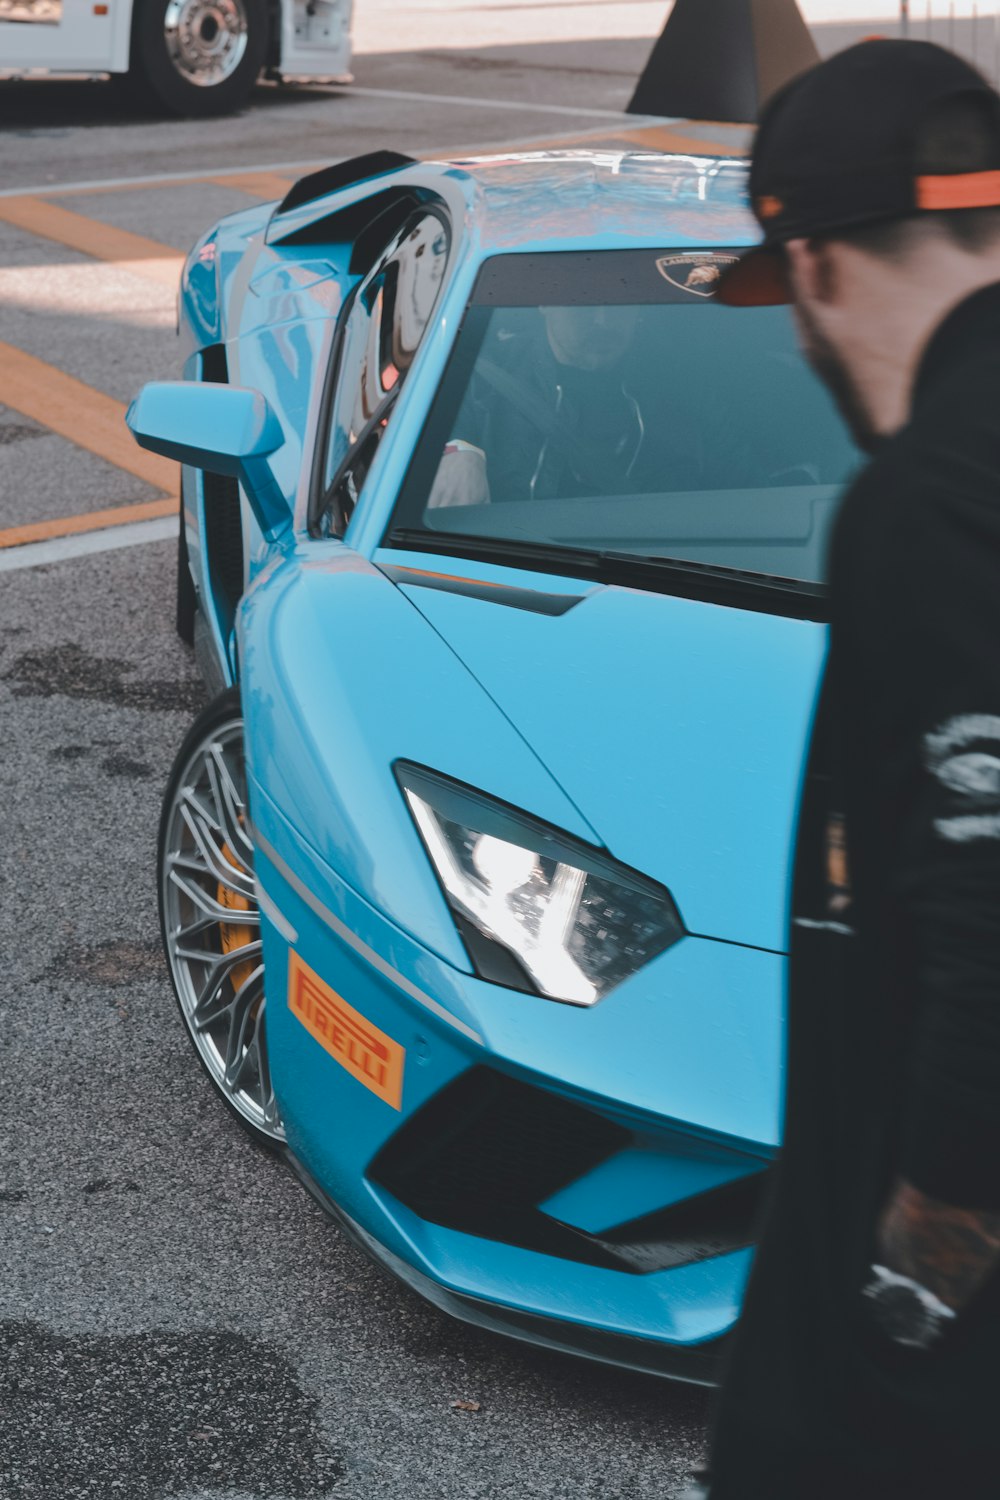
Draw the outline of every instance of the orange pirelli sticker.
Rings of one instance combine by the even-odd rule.
[[[290,953],[288,999],[291,1011],[320,1045],[356,1080],[396,1110],[401,1110],[405,1049],[367,1020],[328,985],[292,949]]]

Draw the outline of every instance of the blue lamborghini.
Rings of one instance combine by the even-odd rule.
[[[800,358],[786,308],[724,309],[712,299],[721,270],[755,235],[741,162],[707,158],[574,150],[423,164],[383,152],[302,178],[282,201],[225,218],[195,246],[184,268],[180,305],[184,381],[146,386],[127,415],[137,441],[183,465],[177,619],[216,694],[181,746],[165,797],[158,854],[162,936],[180,1010],[201,1063],[227,1104],[257,1139],[280,1151],[355,1240],[414,1289],[460,1318],[533,1342],[704,1383],[738,1314],[761,1192],[778,1143],[789,852],[804,741],[824,646],[823,543],[854,454],[831,406]]]

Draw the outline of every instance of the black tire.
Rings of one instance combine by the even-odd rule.
[[[157,845],[157,876],[161,938],[173,988],[184,1026],[200,1063],[226,1107],[252,1139],[267,1151],[284,1153],[284,1133],[271,1085],[266,1032],[266,1001],[257,904],[253,892],[251,823],[246,808],[242,713],[238,688],[229,688],[203,709],[181,743],[165,791]],[[217,788],[225,784],[216,773],[224,765],[232,795],[217,797]]]
[[[224,5],[234,4],[246,19],[245,48],[229,74],[212,83],[199,83],[174,60],[167,41],[168,11],[173,19],[189,0],[136,0],[133,16],[130,64],[126,87],[135,104],[177,116],[206,117],[233,112],[246,101],[264,65],[268,43],[267,0],[223,0]],[[220,33],[214,18],[215,11],[205,3],[194,31],[209,43]]]
[[[183,506],[182,501],[180,513],[177,565],[176,604],[176,628],[178,636],[188,647],[193,647],[194,641],[195,614],[197,605],[197,597],[190,569]]]

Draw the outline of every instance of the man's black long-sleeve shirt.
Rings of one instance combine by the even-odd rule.
[[[843,504],[831,559],[834,766],[843,789],[848,865],[856,870],[856,921],[861,941],[873,953],[879,977],[872,1004],[887,1008],[885,1046],[902,1067],[895,1164],[918,1188],[944,1201],[981,1209],[1000,1209],[1000,289],[988,288],[955,310],[934,338],[919,371],[910,426],[867,471]]]
[[[959,304],[934,334],[918,372],[909,425],[879,451],[843,501],[830,553],[831,637],[800,813],[793,909],[785,1142],[719,1417],[712,1500],[816,1500],[822,1495],[942,1495],[1000,1496],[1000,1278],[996,1275],[935,1350],[922,1354],[886,1346],[866,1325],[859,1293],[873,1255],[877,1218],[899,1174],[933,1197],[967,1208],[1000,1210],[1000,284]]]

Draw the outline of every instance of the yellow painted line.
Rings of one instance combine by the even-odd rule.
[[[0,550],[37,542],[176,514],[178,503],[176,496],[166,499],[108,508],[83,514],[37,522],[0,530]]]
[[[229,174],[222,176],[216,176],[203,180],[217,185],[238,190],[266,201],[283,198],[294,184],[296,179],[269,172],[258,172],[245,174]]]
[[[0,402],[29,417],[73,443],[168,494],[177,495],[179,467],[171,461],[140,449],[124,424],[125,405],[35,357],[5,343],[0,343]]]
[[[746,154],[745,149],[730,142],[713,141],[691,136],[666,126],[647,126],[619,134],[617,139],[667,153],[694,154],[720,156],[742,156]]]
[[[614,150],[634,148],[638,146],[648,150],[686,155],[742,157],[747,155],[747,148],[733,143],[686,135],[681,131],[666,125],[638,127],[634,130],[617,131],[599,130],[518,144],[517,151],[568,149],[579,147]],[[495,149],[501,155],[505,148],[499,144]]]
[[[176,289],[184,257],[178,252],[151,239],[105,224],[33,196],[18,197],[0,198],[0,219],[30,233],[64,245],[97,259],[120,266],[145,278]]]

